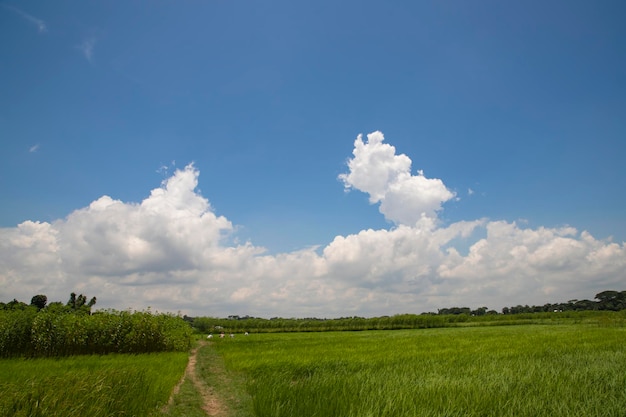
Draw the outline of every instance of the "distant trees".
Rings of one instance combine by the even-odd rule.
[[[626,309],[626,291],[615,291],[609,290],[596,294],[595,299],[598,299],[599,310],[607,310],[618,311]]]
[[[15,299],[13,299],[13,300],[5,304],[6,303],[0,303],[0,309],[5,310],[23,310],[29,307],[28,306],[28,305]]]
[[[480,316],[498,314],[496,310],[489,310],[488,307],[483,306],[473,310],[468,307],[459,307],[445,308],[439,309],[437,314],[442,315],[457,315],[464,314],[474,316]]]
[[[204,317],[184,317],[198,332],[205,333],[217,331],[240,332],[246,331],[269,332],[335,331],[380,330],[428,328],[451,326],[467,322],[490,322],[497,321],[508,322],[518,319],[522,320],[528,317],[519,316],[514,318],[504,316],[539,313],[549,313],[571,311],[607,311],[626,310],[626,291],[604,291],[596,295],[596,301],[575,299],[560,303],[550,303],[542,305],[519,305],[503,308],[501,314],[494,310],[484,306],[473,309],[466,307],[458,307],[442,308],[435,312],[429,312],[418,314],[399,314],[392,316],[386,316],[367,318],[360,317],[320,318],[289,318],[273,317],[269,319],[257,318],[248,316],[230,315],[226,318]]]
[[[441,315],[446,315],[471,314],[471,309],[468,307],[452,307],[450,308],[443,308],[438,310],[438,314]]]
[[[573,299],[566,302],[554,303],[549,303],[542,305],[523,305],[507,306],[503,308],[501,312],[506,315],[513,314],[551,312],[578,311],[592,311],[596,310],[605,311],[617,311],[626,310],[626,291],[605,290],[599,293],[594,297],[596,301],[584,299],[582,300]],[[440,308],[437,314],[442,315],[459,315],[463,314],[475,316],[498,314],[495,310],[488,310],[487,307],[482,307],[472,310],[467,307]]]
[[[66,305],[73,311],[80,311],[90,313],[91,309],[96,303],[96,297],[92,297],[90,301],[87,304],[87,298],[85,295],[81,294],[77,296],[74,292],[72,292],[69,300]]]
[[[43,295],[39,294],[41,295],[36,295],[32,297],[30,305],[38,308],[38,310],[44,309],[47,303],[47,295]]]
[[[52,312],[67,312],[91,314],[91,308],[96,304],[97,298],[93,297],[87,302],[87,296],[82,294],[76,295],[76,293],[72,292],[67,303],[55,302],[47,303],[48,299],[46,295],[40,294],[33,296],[29,305],[16,299],[15,299],[7,303],[0,302],[0,310],[24,310],[33,307],[38,310],[44,310]]]
[[[591,311],[595,310],[608,311],[620,311],[626,309],[626,291],[620,291],[609,290],[598,293],[594,298],[599,301],[587,300],[588,299],[579,300],[575,299],[560,303],[550,303],[539,306],[520,305],[509,307],[505,307],[501,310],[503,314],[517,314],[524,313],[547,312],[582,311]]]

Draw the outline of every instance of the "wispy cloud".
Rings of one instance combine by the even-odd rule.
[[[172,160],[170,164],[170,165],[163,164],[155,171],[158,173],[164,176],[169,176],[170,174],[170,169],[175,169],[176,165],[176,161]]]
[[[29,152],[32,153],[37,152],[39,150],[40,146],[40,144],[36,144],[34,145],[29,148]]]
[[[82,53],[88,62],[92,64],[94,63],[94,50],[96,42],[97,41],[95,37],[90,37],[84,39],[77,47]]]
[[[13,6],[2,4],[3,7],[16,13],[29,22],[35,25],[38,29],[39,33],[46,33],[48,29],[46,24],[43,20],[29,14]]]

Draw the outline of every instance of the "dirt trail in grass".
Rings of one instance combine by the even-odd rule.
[[[189,379],[193,384],[200,395],[202,399],[202,410],[208,415],[214,417],[223,417],[228,415],[228,411],[222,401],[218,398],[213,389],[201,380],[198,376],[196,370],[198,350],[208,344],[204,341],[200,341],[198,346],[192,350],[189,359],[184,376],[174,389],[169,401],[170,405],[172,403],[174,397],[178,392],[185,379]]]

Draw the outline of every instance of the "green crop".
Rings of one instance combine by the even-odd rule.
[[[248,390],[253,400],[255,414],[259,417],[300,416],[356,417],[376,416],[622,416],[626,405],[626,329],[622,327],[572,324],[568,325],[526,325],[510,327],[484,327],[383,331],[283,334],[260,334],[216,341],[214,346],[223,357],[228,368],[246,375]]]
[[[123,416],[141,416],[156,415],[160,407],[167,403],[172,388],[182,376],[187,362],[187,352],[172,352],[137,355],[87,355],[56,359],[41,358],[37,359],[0,359],[0,416],[12,417],[87,416],[94,417]]]
[[[0,357],[24,356],[29,357],[52,357],[87,354],[128,353],[140,353],[170,351],[187,351],[192,346],[192,328],[180,317],[169,314],[154,314],[149,311],[140,312],[118,311],[103,311],[90,315],[42,310],[38,312],[32,308],[23,310],[0,310]]]

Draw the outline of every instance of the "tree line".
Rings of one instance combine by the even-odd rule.
[[[93,297],[87,302],[87,296],[82,294],[76,295],[76,293],[72,292],[69,299],[65,304],[59,301],[48,304],[47,296],[43,294],[39,294],[32,297],[29,305],[16,299],[15,299],[7,303],[0,302],[0,310],[24,310],[31,307],[36,308],[38,311],[44,309],[55,312],[69,312],[87,314],[91,314],[91,308],[96,304],[97,298]]]
[[[547,303],[543,305],[518,305],[503,308],[501,314],[513,314],[528,313],[551,312],[578,311],[617,311],[626,310],[626,291],[606,290],[596,294],[594,298],[596,301],[586,299],[580,300],[575,299],[559,303]],[[500,314],[496,310],[490,310],[486,307],[481,307],[473,310],[468,307],[452,307],[439,309],[437,314],[442,315],[451,315],[465,314],[473,316],[492,315]],[[424,313],[427,314],[436,314],[434,313]]]
[[[553,312],[576,311],[617,311],[626,310],[626,291],[606,290],[596,294],[594,298],[596,301],[586,299],[580,300],[575,299],[562,303],[546,304],[539,306],[535,305],[531,306],[525,305],[519,305],[511,307],[505,307],[501,310],[503,314],[513,314],[539,312]]]
[[[265,332],[351,331],[360,330],[384,330],[430,328],[463,325],[468,323],[519,324],[558,318],[579,317],[592,315],[592,312],[613,312],[626,310],[626,291],[606,290],[595,295],[597,301],[585,300],[571,300],[565,303],[551,303],[540,306],[522,306],[504,307],[501,312],[482,307],[475,309],[460,307],[442,308],[436,312],[426,312],[419,314],[403,314],[366,318],[357,316],[334,318],[288,318],[274,317],[269,319],[247,316],[231,315],[225,318],[183,316],[198,332],[210,333],[223,331],[241,333],[248,331]]]

